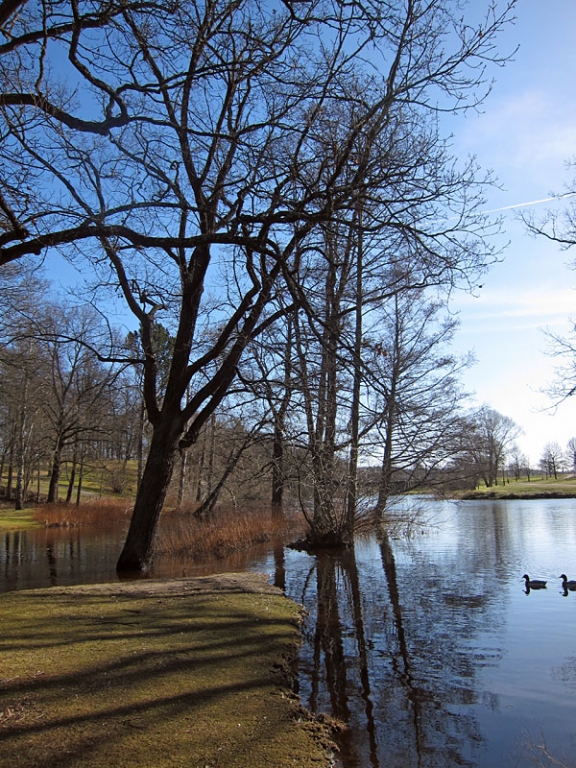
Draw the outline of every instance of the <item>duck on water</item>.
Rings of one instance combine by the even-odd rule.
[[[531,579],[526,573],[522,577],[525,581],[525,585],[527,590],[534,589],[534,590],[539,589],[545,589],[547,583],[545,580],[537,579]]]
[[[568,580],[566,575],[565,574],[561,574],[559,578],[563,579],[562,580],[562,586],[564,590],[576,591],[576,581],[574,580]]]

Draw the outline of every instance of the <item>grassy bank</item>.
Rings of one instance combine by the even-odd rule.
[[[576,477],[571,475],[567,477],[563,477],[556,479],[532,478],[530,482],[525,479],[504,483],[490,487],[481,486],[474,491],[464,491],[458,493],[458,498],[467,499],[498,498],[506,499],[523,498],[576,498]]]
[[[181,766],[188,768],[276,768],[328,766],[325,730],[304,715],[287,689],[286,661],[298,644],[298,607],[267,584],[265,578],[252,575],[225,576],[164,582],[141,581],[122,584],[46,589],[0,595],[0,751],[3,763],[14,768],[157,768]]]
[[[35,518],[33,509],[29,508],[22,510],[16,511],[12,508],[0,508],[0,531],[7,531],[22,530],[37,527],[41,527],[41,524]]]

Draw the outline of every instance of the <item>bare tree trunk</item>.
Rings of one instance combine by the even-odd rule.
[[[184,496],[184,490],[186,473],[188,452],[184,450],[180,452],[180,464],[179,479],[178,488],[177,503],[178,507],[182,507]]]
[[[177,446],[181,433],[164,424],[154,431],[146,464],[135,502],[135,506],[126,540],[117,565],[117,572],[148,571],[151,564],[153,553],[153,543],[158,522],[172,475],[177,454]]]
[[[336,509],[334,505],[336,488],[335,466],[337,401],[337,347],[339,339],[338,314],[336,295],[336,271],[333,262],[328,264],[328,272],[326,282],[326,333],[321,354],[321,361],[318,413],[314,446],[313,466],[315,470],[314,510],[311,540],[317,546],[333,546],[341,543]]]
[[[26,381],[23,393],[21,408],[18,441],[17,469],[15,502],[15,509],[19,510],[23,509],[24,503],[24,492],[23,488],[24,484],[24,473],[25,465],[26,443],[25,435],[26,429],[26,417],[27,413],[26,406],[27,382]]]
[[[386,393],[386,401],[384,415],[385,421],[384,448],[380,473],[377,504],[374,510],[374,517],[377,522],[382,522],[383,516],[391,491],[393,464],[393,452],[397,421],[399,393],[401,373],[402,341],[402,312],[399,302],[399,298],[397,294],[394,298],[394,310],[392,332],[393,361],[390,373],[390,378]]]
[[[59,436],[53,453],[52,466],[47,499],[48,503],[54,503],[58,501],[58,487],[61,469],[61,452],[62,450],[61,439]]]
[[[215,448],[216,420],[215,413],[210,416],[210,433],[208,455],[208,466],[207,489],[209,495],[212,491],[214,476]]]
[[[273,509],[277,511],[282,509],[283,504],[284,484],[284,442],[283,429],[275,420],[274,428],[273,449],[272,478],[272,487],[271,504]]]
[[[283,394],[280,405],[277,411],[273,406],[273,398],[270,396],[270,403],[272,407],[274,423],[273,452],[272,479],[272,492],[271,503],[274,513],[282,513],[285,485],[285,437],[286,417],[292,397],[292,371],[293,367],[292,352],[292,347],[294,340],[294,328],[292,319],[289,314],[286,323],[286,341],[284,349]]]
[[[204,470],[206,453],[207,435],[206,428],[203,431],[202,445],[199,459],[197,467],[196,480],[196,488],[195,501],[199,503],[202,499],[203,479],[203,474]]]
[[[144,458],[144,436],[145,414],[145,406],[144,399],[142,398],[138,422],[139,432],[137,440],[137,490],[139,489],[143,474]]]
[[[9,501],[12,499],[13,475],[14,468],[13,465],[13,444],[10,447],[9,455],[7,472],[6,495],[6,500]]]
[[[354,343],[354,364],[353,385],[350,424],[351,433],[350,440],[349,470],[346,519],[345,524],[348,538],[353,538],[358,494],[358,469],[360,413],[360,394],[362,375],[363,308],[363,238],[362,227],[363,223],[362,204],[359,202],[357,219],[358,235],[356,267],[357,271],[356,280],[355,334]]]
[[[381,522],[391,491],[392,467],[392,446],[394,426],[394,403],[390,401],[388,408],[383,457],[381,467],[378,494],[378,498],[374,513],[376,521]]]
[[[80,506],[83,479],[84,459],[84,453],[81,453],[80,464],[78,476],[78,481],[76,497],[76,506]]]
[[[76,473],[77,459],[77,444],[75,443],[74,447],[70,477],[67,490],[66,500],[66,504],[70,504],[72,498],[75,480]]]
[[[321,349],[317,388],[313,390],[308,384],[309,376],[301,326],[295,321],[295,340],[301,371],[312,472],[313,494],[313,512],[307,537],[307,545],[312,548],[345,546],[350,543],[348,532],[342,528],[342,516],[336,509],[336,493],[338,484],[336,476],[336,430],[338,381],[337,376],[338,363],[337,348],[339,337],[339,307],[336,292],[336,270],[333,262],[328,262],[325,281],[324,338]]]

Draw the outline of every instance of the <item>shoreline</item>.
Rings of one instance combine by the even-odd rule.
[[[501,492],[493,490],[489,491],[472,491],[464,493],[455,497],[456,500],[534,500],[557,499],[565,499],[576,498],[576,492],[551,491]]]

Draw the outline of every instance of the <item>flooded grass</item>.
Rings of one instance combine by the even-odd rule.
[[[196,516],[197,505],[193,504],[179,508],[169,507],[163,511],[158,528],[155,548],[156,554],[164,556],[187,556],[198,560],[207,556],[219,558],[268,541],[281,539],[286,541],[301,536],[305,530],[306,523],[304,517],[297,511],[277,512],[268,505],[253,505],[249,508],[218,508],[207,517]],[[108,498],[91,501],[78,506],[59,503],[41,505],[26,513],[27,519],[34,525],[50,528],[61,528],[90,526],[126,528],[130,520],[133,506],[125,500]],[[13,528],[19,528],[11,512],[10,519]],[[4,517],[0,517],[0,528]]]

